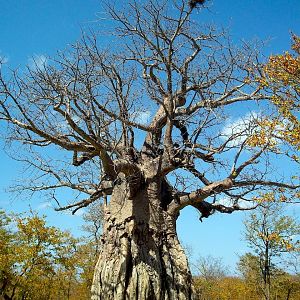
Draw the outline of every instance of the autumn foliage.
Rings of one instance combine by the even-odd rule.
[[[195,286],[199,300],[258,300],[262,299],[263,295],[257,288],[256,281],[250,281],[246,278],[242,278],[237,276],[227,276],[218,280],[208,282],[204,279],[200,277],[195,278]],[[274,287],[273,291],[276,298],[274,299],[280,299],[299,300],[300,285],[300,281],[299,277],[284,273],[277,276],[276,280],[274,283]],[[289,292],[290,290],[290,295],[287,299]],[[256,280],[260,280],[257,277]]]
[[[279,115],[275,120],[276,126],[280,126],[281,130],[281,137],[291,144],[297,147],[298,151],[300,148],[300,124],[298,116],[300,109],[300,41],[299,37],[292,35],[293,40],[292,49],[295,53],[286,52],[283,54],[270,56],[269,60],[264,69],[266,78],[266,83],[269,87],[273,95],[273,103],[278,107]]]
[[[69,232],[63,231],[55,227],[47,225],[44,217],[40,217],[34,213],[27,215],[8,215],[4,211],[0,211],[0,299],[33,299],[37,300],[54,299],[89,299],[92,278],[95,260],[94,246],[91,241],[83,245],[80,240],[73,237]]]

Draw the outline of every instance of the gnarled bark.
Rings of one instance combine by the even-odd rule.
[[[153,181],[145,184],[142,188],[134,197],[130,198],[126,183],[122,183],[115,188],[105,214],[105,222],[100,256],[95,269],[94,279],[92,289],[92,300],[98,300],[149,299],[166,300],[193,299],[191,277],[186,257],[177,237],[175,225],[176,218],[167,214],[161,206],[161,183]]]

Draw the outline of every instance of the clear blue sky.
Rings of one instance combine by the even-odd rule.
[[[98,14],[102,12],[101,1],[95,0],[12,0],[6,1],[0,0],[0,55],[5,56],[12,67],[24,66],[30,62],[30,57],[54,56],[57,50],[61,50],[80,37],[80,30],[85,30],[90,26],[94,27],[101,26],[101,22],[96,22]],[[300,0],[249,0],[245,1],[223,0],[214,0],[210,5],[210,10],[199,14],[199,18],[204,22],[209,21],[229,29],[234,41],[238,42],[242,39],[251,40],[256,38],[269,41],[264,50],[265,55],[280,53],[290,48],[290,31],[300,34]],[[231,215],[216,215],[200,223],[197,212],[191,209],[184,209],[178,223],[179,234],[184,243],[190,245],[194,250],[194,256],[211,254],[213,256],[223,257],[224,262],[232,270],[238,258],[236,254],[243,254],[246,250],[246,246],[242,240],[242,220],[245,213],[238,213]],[[81,221],[81,217],[55,213],[46,205],[44,200],[37,197],[30,202],[19,199],[11,200],[11,196],[5,191],[8,186],[14,184],[14,180],[21,177],[21,165],[8,157],[3,150],[3,142],[0,141],[0,163],[1,167],[0,178],[0,206],[6,209],[19,211],[28,210],[29,203],[33,209],[38,209],[43,213],[47,214],[50,223],[65,228],[69,228],[77,234]]]

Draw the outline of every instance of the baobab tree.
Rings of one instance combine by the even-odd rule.
[[[298,186],[292,178],[280,176],[275,172],[274,158],[282,157],[296,164],[294,145],[285,137],[294,124],[285,121],[285,117],[273,99],[273,90],[268,83],[268,77],[255,48],[244,44],[239,48],[233,46],[224,32],[198,24],[196,11],[204,1],[163,1],[149,0],[139,2],[129,1],[120,6],[107,5],[108,25],[112,27],[109,46],[96,35],[85,36],[68,51],[62,52],[42,66],[38,65],[20,74],[12,72],[9,78],[3,66],[0,79],[0,119],[7,124],[10,131],[9,140],[19,142],[32,156],[21,154],[19,159],[26,161],[35,171],[28,184],[24,181],[20,188],[32,191],[50,191],[58,210],[70,209],[74,212],[96,201],[102,201],[104,209],[100,254],[95,270],[91,299],[193,299],[192,279],[187,260],[176,233],[176,222],[181,210],[187,206],[192,206],[200,212],[200,221],[216,212],[225,213],[254,208],[264,193],[297,193]],[[75,201],[62,200],[72,194],[58,192],[68,188],[79,193]]]

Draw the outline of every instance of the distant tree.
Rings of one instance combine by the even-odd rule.
[[[216,258],[209,256],[205,257],[200,257],[196,265],[198,272],[194,279],[195,283],[196,294],[199,300],[257,300],[260,294],[256,293],[256,289],[255,285],[249,285],[249,281],[244,278],[229,275],[228,267],[224,266],[222,262],[221,258]]]
[[[241,276],[246,283],[254,295],[258,298],[261,293],[261,278],[260,274],[261,274],[259,257],[255,255],[250,253],[246,253],[240,257],[237,267],[238,270],[242,276]]]
[[[265,298],[262,283],[261,261],[259,256],[250,253],[246,253],[245,255],[241,256],[238,265],[238,269],[242,276],[241,278],[243,281],[246,291],[247,297],[244,299],[251,299],[255,300],[258,299]],[[298,299],[300,284],[300,279],[299,275],[295,274],[289,273],[282,268],[279,268],[273,264],[272,268],[271,279],[272,284],[271,287],[271,291],[272,299],[299,300]]]
[[[223,263],[221,258],[216,258],[209,255],[209,256],[205,257],[201,257],[197,260],[196,265],[196,269],[198,272],[199,276],[200,276],[207,280],[216,280],[225,277],[226,273],[226,268]]]
[[[256,257],[248,254],[241,259],[240,264],[240,269],[246,276],[250,276],[252,280],[261,286],[264,296],[266,300],[272,299],[272,290],[273,280],[281,273],[280,268],[275,264],[278,264],[277,259],[282,257],[283,254],[295,251],[300,251],[300,243],[299,239],[300,235],[300,225],[291,217],[284,214],[278,203],[272,202],[265,202],[254,212],[253,212],[245,222],[245,237],[249,245],[254,250]]]
[[[197,261],[195,265],[195,269],[197,273],[196,275],[195,282],[196,294],[202,299],[211,299],[215,297],[213,296],[218,294],[219,286],[219,282],[226,276],[225,266],[224,266],[221,258],[217,258],[210,256],[205,257],[200,257]]]
[[[95,268],[92,299],[193,299],[192,278],[185,254],[177,238],[176,221],[182,209],[191,205],[201,213],[201,220],[217,212],[225,213],[254,208],[253,198],[259,192],[291,193],[294,199],[299,196],[299,182],[289,176],[276,176],[274,171],[277,160],[281,159],[286,163],[298,165],[296,154],[300,136],[296,134],[297,120],[289,117],[299,103],[298,98],[293,99],[292,105],[282,104],[274,98],[274,88],[270,84],[270,75],[260,61],[258,51],[245,43],[239,48],[234,46],[224,33],[209,27],[201,26],[193,12],[201,1],[163,1],[150,0],[146,1],[129,1],[107,5],[107,25],[113,37],[108,46],[94,35],[86,36],[69,51],[63,52],[42,66],[38,65],[24,72],[7,74],[2,65],[0,79],[0,120],[6,123],[10,132],[9,141],[18,141],[32,156],[15,151],[14,155],[31,165],[30,172],[36,178],[30,178],[29,185],[24,184],[19,187],[31,191],[53,191],[51,195],[56,202],[58,210],[73,209],[73,213],[101,198],[104,206],[103,227],[99,258]],[[82,197],[72,203],[59,200],[60,191],[68,188],[79,193],[69,197]],[[220,204],[225,198],[227,205]],[[287,129],[294,128],[291,135]],[[237,121],[231,120],[234,113]]]
[[[277,278],[275,278],[272,290],[273,290],[274,297],[278,299],[292,300],[296,300],[299,298],[300,290],[300,277],[299,275],[291,274],[288,273],[283,271]]]
[[[76,263],[74,256],[76,249],[77,240],[71,237],[69,233],[60,231],[59,229],[46,225],[45,219],[33,214],[29,216],[9,216],[1,210],[0,215],[0,294],[6,299],[37,299],[72,299],[72,295],[77,276]]]
[[[12,220],[6,215],[4,211],[0,210],[0,295],[5,299],[10,299],[9,294],[8,296],[7,290],[10,286],[10,283],[12,279],[12,264],[8,258],[11,253],[10,244],[13,237],[13,233],[9,229],[8,227]]]
[[[80,244],[78,245],[76,255],[77,265],[80,269],[80,279],[82,288],[81,289],[81,294],[83,299],[90,299],[91,295],[90,293],[92,285],[94,271],[97,260],[100,250],[100,240],[102,231],[103,215],[103,204],[98,202],[93,202],[87,209],[83,216],[85,223],[82,228],[87,234],[82,240]]]
[[[87,211],[83,216],[85,223],[83,226],[83,230],[87,233],[88,233],[88,241],[92,244],[93,244],[95,256],[98,256],[99,254],[100,249],[99,248],[100,244],[100,240],[102,232],[104,208],[103,204],[100,202],[93,202],[87,209]]]

